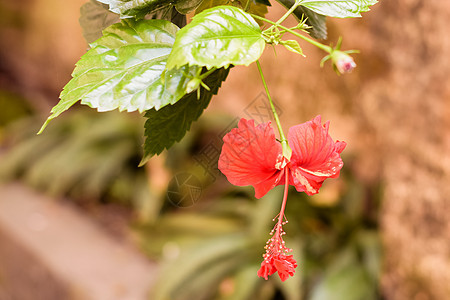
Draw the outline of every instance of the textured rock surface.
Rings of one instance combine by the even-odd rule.
[[[385,249],[385,269],[382,286],[388,299],[450,299],[450,193],[450,86],[448,78],[450,71],[450,39],[448,33],[450,14],[450,3],[441,1],[402,0],[398,1],[382,1],[370,33],[377,42],[377,48],[384,49],[389,69],[383,77],[367,84],[361,95],[361,111],[373,127],[381,148],[385,189],[381,218]]]

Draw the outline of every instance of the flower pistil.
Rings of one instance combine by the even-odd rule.
[[[289,169],[286,165],[283,170],[285,174],[285,188],[281,210],[277,217],[274,218],[274,222],[278,218],[276,225],[269,234],[273,236],[267,241],[265,248],[266,252],[263,256],[263,261],[257,274],[259,277],[263,277],[267,280],[269,276],[277,272],[281,280],[284,281],[290,276],[294,275],[297,264],[292,255],[288,254],[292,252],[292,249],[286,247],[283,237],[285,233],[282,226],[288,223],[288,222],[284,214],[287,199],[289,183],[288,178]]]

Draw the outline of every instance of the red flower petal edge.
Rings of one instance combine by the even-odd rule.
[[[295,268],[297,267],[297,263],[293,257],[293,255],[277,254],[266,259],[261,263],[261,267],[257,273],[258,277],[264,277],[267,281],[269,276],[277,272],[280,278],[283,282],[290,276],[293,276],[295,272]]]
[[[230,183],[239,186],[243,186],[252,185],[255,189],[255,198],[261,198],[270,190],[281,182],[282,176],[280,169],[281,164],[278,162],[282,160],[282,148],[279,142],[276,141],[275,134],[270,122],[259,125],[255,127],[254,120],[241,119],[237,128],[232,129],[223,139],[224,143],[218,163],[218,167],[227,178]]]
[[[291,171],[290,175],[291,184],[293,184],[299,192],[304,192],[310,195],[317,194],[325,179],[338,177],[343,164],[340,154],[345,149],[346,143],[338,141],[334,142],[328,133],[329,127],[329,121],[322,125],[320,115],[312,120],[302,124],[294,126],[289,129],[288,138],[289,145],[292,149],[292,155],[289,167]]]
[[[260,198],[276,186],[284,183],[284,168],[289,168],[289,184],[294,185],[298,191],[312,195],[317,193],[325,179],[338,177],[343,164],[340,154],[345,149],[346,143],[338,141],[334,142],[328,133],[329,123],[321,124],[321,117],[317,116],[313,120],[291,127],[288,134],[288,141],[292,151],[292,157],[288,163],[283,157],[281,144],[276,141],[275,134],[270,122],[264,123],[255,127],[254,120],[241,119],[237,128],[232,129],[224,138],[224,143],[219,160],[218,167],[231,183],[238,186],[252,185],[255,189],[255,197]]]
[[[346,143],[338,141],[334,142],[328,133],[329,123],[321,124],[321,117],[317,116],[313,120],[291,127],[288,134],[288,143],[292,150],[290,161],[283,155],[281,144],[276,140],[274,132],[270,122],[255,126],[254,121],[241,119],[237,128],[231,130],[224,138],[224,143],[219,160],[219,168],[232,184],[240,186],[252,185],[255,189],[255,197],[260,198],[277,185],[286,184],[281,209],[278,215],[277,223],[271,233],[272,237],[266,242],[264,258],[257,275],[266,279],[277,271],[282,282],[294,275],[297,263],[290,253],[292,249],[287,248],[283,239],[284,232],[282,226],[288,223],[284,216],[289,184],[294,185],[299,192],[303,191],[309,195],[317,194],[325,178],[334,178],[338,176],[343,164],[340,154],[345,149]]]

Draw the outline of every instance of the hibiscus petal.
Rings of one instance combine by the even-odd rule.
[[[297,263],[295,259],[294,260],[293,255],[289,255],[287,256],[286,256],[285,260],[290,263],[293,266],[294,270],[297,266]]]
[[[268,277],[276,272],[276,269],[273,264],[273,259],[270,259],[272,260],[268,262],[264,261],[261,263],[261,267],[259,270],[258,269],[257,276],[266,278],[264,279],[268,281]]]
[[[282,149],[280,144],[276,140],[274,132],[270,122],[259,124],[256,128],[253,120],[241,119],[237,128],[232,129],[223,139],[224,143],[218,164],[219,169],[227,178],[230,183],[239,186],[243,186],[252,185],[255,189],[255,198],[261,198],[271,189],[280,183],[283,175],[283,172],[276,168],[277,162],[282,159]]]
[[[268,266],[264,261],[261,265],[260,269],[258,270],[257,275],[259,277],[264,277],[266,281],[267,279],[268,281],[269,271],[270,266]]]
[[[283,282],[290,276],[293,276],[295,272],[295,268],[297,267],[297,264],[292,255],[288,256],[282,256],[278,258],[274,259],[274,264],[280,278]]]
[[[316,194],[326,178],[334,178],[338,176],[343,164],[340,154],[344,149],[347,143],[338,141],[335,143],[328,133],[329,123],[321,124],[321,117],[317,116],[311,121],[298,125],[294,126],[289,129],[288,138],[289,144],[293,152],[290,164],[291,174],[290,182],[293,182],[298,191],[303,191],[310,195]]]
[[[344,149],[346,147],[346,143],[341,141],[336,141],[335,146],[335,150],[337,153],[341,153]]]
[[[289,278],[289,274],[282,272],[278,272],[278,274],[282,282],[283,282]]]

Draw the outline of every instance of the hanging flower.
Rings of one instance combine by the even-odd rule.
[[[260,198],[277,185],[285,184],[285,189],[281,209],[275,226],[271,232],[272,237],[268,240],[265,247],[266,251],[263,257],[263,261],[257,275],[266,279],[277,271],[282,282],[294,275],[297,263],[290,253],[292,249],[287,248],[283,239],[284,232],[282,226],[287,223],[284,213],[287,199],[289,185],[293,185],[299,191],[310,195],[317,194],[325,178],[334,178],[338,176],[343,164],[340,154],[346,146],[345,142],[335,141],[328,135],[329,123],[321,124],[321,117],[317,116],[312,120],[302,124],[291,127],[288,134],[288,145],[285,140],[281,143],[276,140],[274,131],[269,122],[255,126],[254,120],[241,119],[237,128],[231,130],[224,138],[224,143],[218,164],[219,168],[232,184],[240,186],[252,185],[255,190],[255,197]]]
[[[288,133],[288,143],[292,150],[292,155],[289,161],[283,154],[281,144],[276,140],[274,131],[270,122],[254,126],[254,120],[241,119],[237,128],[232,129],[223,139],[224,143],[218,164],[220,170],[232,184],[239,186],[253,185],[255,192],[255,197],[260,198],[277,185],[284,184],[287,176],[289,184],[295,186],[296,190],[311,195],[318,193],[320,187],[325,179],[338,177],[343,164],[340,154],[346,146],[345,142],[338,141],[334,142],[328,133],[329,123],[321,124],[321,117],[317,116],[312,120],[302,124],[291,127]],[[285,175],[284,169],[288,170]]]
[[[263,256],[263,262],[261,263],[261,267],[257,273],[258,277],[263,277],[267,280],[269,276],[277,272],[280,278],[283,282],[290,276],[294,275],[297,264],[293,256],[288,254],[293,250],[286,247],[282,237],[285,233],[281,227],[287,223],[284,216],[284,211],[287,198],[288,185],[286,181],[282,207],[279,215],[278,216],[278,221],[274,228],[269,234],[273,236],[267,241],[265,248],[266,252]]]

